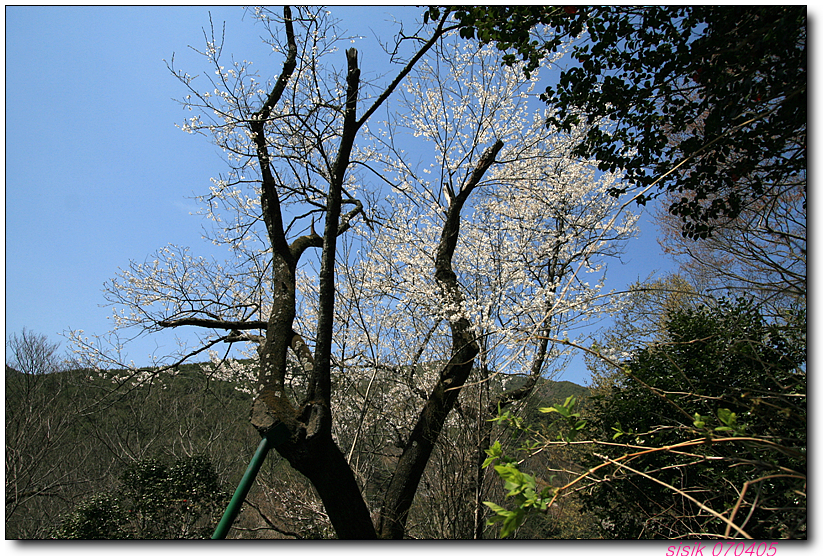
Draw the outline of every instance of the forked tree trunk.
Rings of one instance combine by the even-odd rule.
[[[478,164],[459,193],[453,200],[448,208],[435,259],[435,278],[440,288],[445,305],[453,308],[449,317],[452,338],[451,359],[446,365],[421,412],[417,422],[408,439],[384,498],[378,525],[380,538],[400,539],[404,537],[409,511],[421,478],[448,415],[453,408],[462,388],[470,373],[480,349],[470,322],[458,312],[463,308],[462,296],[452,262],[459,234],[461,211],[468,197],[491,165],[504,144],[499,140],[484,152]]]
[[[270,162],[265,126],[294,71],[297,51],[290,11],[286,6],[284,13],[288,50],[281,75],[261,108],[249,121],[261,174],[261,208],[272,250],[272,308],[267,324],[267,333],[260,346],[260,393],[252,405],[251,422],[263,435],[282,423],[289,430],[289,438],[277,445],[277,451],[297,470],[306,476],[317,490],[338,537],[348,539],[376,538],[377,533],[351,468],[331,436],[331,353],[334,307],[335,253],[337,236],[348,228],[350,219],[362,209],[360,205],[341,219],[342,187],[356,133],[369,117],[390,95],[415,64],[445,32],[446,10],[432,35],[360,119],[355,118],[359,80],[356,50],[348,50],[347,96],[342,136],[329,178],[324,235],[320,237],[314,231],[287,243],[276,180]],[[479,350],[469,321],[455,312],[450,317],[452,336],[452,356],[423,409],[392,479],[380,519],[382,538],[403,538],[410,505],[437,438],[470,372]],[[449,306],[462,308],[462,298],[451,262],[459,234],[460,210],[468,196],[491,165],[503,144],[499,141],[485,153],[449,209],[436,256],[435,277]],[[309,247],[322,247],[318,325],[314,356],[293,329],[296,312],[296,268],[301,254]],[[288,349],[293,349],[304,364],[309,383],[305,401],[297,408],[288,400],[284,386]],[[213,323],[218,327],[233,327],[220,321]],[[237,323],[236,331],[249,323]]]
[[[294,341],[296,336],[292,329],[295,313],[295,270],[300,248],[319,244],[316,234],[279,252],[276,247],[284,245],[285,232],[277,223],[280,211],[274,180],[267,166],[268,155],[261,122],[259,132],[258,153],[264,180],[264,211],[269,207],[272,214],[266,218],[273,246],[274,301],[265,340],[260,350],[261,371],[260,378],[261,392],[252,407],[252,423],[263,435],[279,423],[286,424],[291,436],[275,448],[296,469],[311,481],[319,495],[338,537],[342,539],[367,539],[377,537],[371,518],[351,468],[331,436],[332,423],[330,377],[331,332],[333,328],[336,239],[339,233],[342,198],[342,185],[356,131],[356,110],[359,75],[356,49],[346,51],[348,61],[347,96],[343,133],[332,173],[329,180],[324,235],[319,243],[322,247],[318,328],[315,355],[311,356],[307,349],[296,349],[300,358],[308,363],[305,369],[309,379],[306,401],[297,409],[287,400],[284,384],[287,349],[304,343]]]

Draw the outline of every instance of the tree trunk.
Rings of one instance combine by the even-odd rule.
[[[462,297],[456,275],[452,267],[452,258],[456,248],[460,225],[460,212],[468,197],[493,162],[504,143],[498,141],[485,152],[464,186],[448,207],[446,218],[437,250],[435,262],[435,279],[440,287],[445,306],[452,308],[448,314],[452,337],[451,357],[423,408],[416,424],[410,435],[384,498],[378,525],[380,537],[390,539],[400,539],[404,537],[408,514],[421,478],[438,437],[449,413],[452,409],[480,351],[471,323],[460,312],[463,306]]]
[[[252,404],[251,422],[261,434],[266,434],[279,424],[285,424],[290,437],[276,447],[277,451],[314,484],[339,538],[357,539],[376,538],[376,531],[352,470],[331,435],[331,358],[334,311],[336,238],[350,227],[350,220],[363,209],[359,201],[343,198],[343,185],[357,131],[394,91],[416,63],[447,30],[448,9],[444,12],[433,34],[358,120],[356,112],[360,70],[357,66],[357,50],[346,50],[348,66],[346,103],[342,132],[336,158],[329,168],[324,236],[320,237],[314,230],[289,244],[283,219],[276,175],[271,163],[266,127],[295,70],[298,51],[289,7],[284,7],[284,19],[287,42],[287,54],[281,74],[261,107],[248,121],[261,175],[261,210],[272,252],[272,308],[266,324],[266,336],[260,340],[259,394]],[[309,247],[321,248],[319,309],[314,356],[293,329],[296,312],[296,270],[301,254]],[[424,445],[433,430],[438,433],[458,394],[446,391],[451,385],[461,386],[470,370],[475,353],[470,346],[456,348],[455,357],[444,372],[439,388],[418,427],[417,437]],[[293,349],[304,366],[308,380],[306,396],[298,408],[289,401],[284,385],[289,347]],[[218,319],[208,320],[189,318],[162,322],[167,327],[191,324],[231,330],[231,334],[220,340],[229,341],[234,333],[262,325],[260,321],[231,323]],[[430,453],[428,448],[413,458],[413,468],[423,469]],[[354,204],[356,208],[341,217],[342,203]],[[455,333],[455,346],[465,346],[464,333]],[[468,322],[458,324],[458,329],[468,329]],[[457,226],[453,225],[454,238],[448,241],[456,241]],[[483,171],[493,162],[493,154]],[[459,224],[459,208],[455,216]]]
[[[252,423],[263,435],[280,422],[286,424],[290,432],[290,439],[275,448],[297,470],[308,478],[317,490],[338,537],[342,539],[362,539],[375,538],[376,534],[369,512],[351,469],[331,435],[332,416],[330,406],[330,361],[334,307],[334,292],[336,239],[340,229],[342,185],[356,131],[356,108],[359,73],[356,49],[346,51],[348,61],[347,100],[343,134],[329,183],[324,236],[319,244],[323,249],[321,256],[319,314],[315,354],[312,359],[303,342],[293,342],[295,335],[292,329],[295,312],[295,269],[300,250],[306,245],[318,245],[316,233],[309,240],[293,243],[285,254],[279,254],[277,247],[285,242],[282,227],[269,226],[274,252],[274,301],[265,341],[260,350],[261,371],[260,378],[261,392],[252,407]],[[306,400],[298,411],[288,400],[284,387],[287,349],[291,346],[302,360],[311,359],[306,366],[309,383]],[[266,223],[279,221],[280,210],[274,186],[266,187],[267,167],[262,163],[268,158],[265,141],[261,139],[258,146],[264,177],[263,198],[271,198],[263,206],[277,212],[266,218]]]

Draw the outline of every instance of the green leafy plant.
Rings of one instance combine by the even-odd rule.
[[[739,436],[745,434],[746,425],[738,423],[737,414],[726,408],[719,408],[717,411],[717,418],[723,424],[710,429],[714,432],[730,432],[734,436]],[[707,429],[707,417],[703,416],[698,413],[694,413],[694,427],[698,429]]]
[[[483,503],[496,513],[487,523],[491,524],[502,523],[500,537],[505,538],[513,534],[522,523],[528,514],[533,511],[543,511],[547,510],[551,488],[547,486],[538,491],[537,480],[532,476],[520,470],[516,461],[504,455],[500,444],[498,440],[486,452],[489,457],[483,462],[483,469],[498,461],[502,462],[494,466],[494,470],[504,482],[503,487],[507,491],[506,498],[512,497],[515,503],[514,509],[509,510],[497,504],[487,501]]]
[[[551,407],[538,408],[538,411],[545,414],[552,413],[558,413],[563,419],[569,430],[564,432],[562,429],[558,432],[558,439],[562,441],[569,442],[574,441],[577,436],[586,426],[586,421],[580,418],[580,412],[574,410],[577,404],[577,400],[575,396],[568,396],[563,404],[555,404]]]
[[[81,502],[75,507],[74,511],[64,518],[63,522],[53,536],[58,539],[89,539],[93,540],[104,539],[133,539],[127,528],[129,517],[119,498],[116,494],[104,493],[92,496]]]
[[[488,524],[501,524],[500,537],[505,538],[513,535],[531,512],[546,512],[557,490],[549,486],[538,487],[538,479],[531,475],[520,470],[518,462],[504,454],[500,442],[496,441],[486,452],[488,456],[483,464],[483,469],[493,465],[493,469],[503,481],[503,487],[506,491],[506,499],[511,498],[514,503],[512,510],[489,501],[483,503],[496,513],[489,519]],[[556,413],[562,418],[549,425],[557,427],[557,439],[562,442],[573,442],[585,428],[586,424],[577,408],[578,400],[574,395],[570,395],[560,404],[554,404],[550,407],[537,408],[539,412],[545,414]],[[536,432],[529,426],[524,426],[522,418],[513,415],[510,410],[502,411],[494,420],[512,427],[514,433],[525,432],[535,436]],[[520,449],[526,452],[530,452],[536,449],[540,442],[526,439]]]
[[[609,487],[589,489],[583,502],[584,510],[594,513],[599,523],[609,523],[602,533],[609,538],[671,538],[676,535],[742,535],[734,526],[757,538],[803,538],[805,534],[806,420],[805,381],[805,315],[773,323],[748,301],[717,300],[715,304],[672,312],[666,322],[666,333],[659,342],[633,351],[624,366],[632,373],[620,372],[606,394],[592,398],[589,404],[592,439],[598,450],[583,454],[582,467],[600,471],[588,474]],[[662,512],[663,508],[680,507],[676,513]],[[618,438],[628,445],[614,444]]]

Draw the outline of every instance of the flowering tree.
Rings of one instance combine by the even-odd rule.
[[[224,150],[229,168],[200,199],[215,225],[211,240],[228,248],[231,256],[225,265],[189,255],[186,249],[167,247],[149,264],[133,264],[107,285],[109,300],[118,305],[117,327],[153,331],[187,326],[204,330],[201,345],[181,351],[171,363],[130,379],[140,382],[202,352],[211,352],[216,376],[240,381],[255,394],[250,420],[262,435],[278,428],[289,431],[278,452],[311,481],[339,538],[402,538],[423,472],[474,368],[481,367],[483,379],[491,372],[527,369],[533,381],[542,374],[558,325],[595,312],[602,289],[603,257],[618,254],[618,243],[633,233],[634,219],[620,217],[621,208],[604,192],[615,184],[615,175],[599,176],[591,165],[571,158],[572,133],[552,137],[542,124],[547,114],[530,116],[526,100],[534,82],[516,68],[501,70],[492,52],[473,46],[456,47],[446,13],[409,40],[399,40],[392,56],[401,68],[388,84],[376,85],[362,81],[355,49],[346,50],[346,71],[336,70],[338,33],[322,9],[284,9],[282,17],[260,10],[255,14],[271,33],[271,47],[284,58],[278,78],[266,82],[245,61],[223,66],[221,44],[212,36],[202,53],[215,69],[205,91],[191,75],[169,67],[190,91],[182,103],[196,114],[181,127],[187,132],[209,135]],[[372,504],[380,507],[374,523],[358,481],[358,459],[379,418],[386,421],[398,451],[388,485]],[[242,344],[253,364],[233,361],[216,347]],[[424,163],[400,147],[416,140],[432,148]],[[582,281],[584,272],[597,273],[594,286]],[[388,116],[376,123],[378,109]]]
[[[479,348],[472,384],[485,385],[493,373],[519,373],[528,378],[521,386],[491,399],[482,386],[465,392],[452,424],[473,429],[475,452],[463,465],[474,466],[479,476],[468,482],[473,495],[482,489],[481,463],[492,432],[490,420],[500,408],[529,394],[540,376],[558,367],[564,356],[558,342],[579,323],[620,307],[615,297],[603,292],[604,260],[619,255],[622,243],[635,232],[635,222],[606,191],[615,183],[615,175],[597,176],[594,166],[570,155],[577,136],[552,134],[543,124],[546,112],[530,109],[527,99],[539,76],[524,79],[520,68],[499,68],[499,54],[489,47],[449,42],[438,47],[437,57],[419,63],[392,113],[393,120],[384,122],[368,152],[383,162],[381,173],[392,186],[392,192],[368,211],[380,225],[378,234],[362,228],[361,249],[342,265],[348,302],[339,306],[339,321],[349,323],[339,336],[340,349],[354,355],[344,365],[361,370],[364,385],[375,375],[395,384],[399,395],[378,395],[364,401],[370,408],[370,415],[352,415],[353,428],[384,427],[373,450],[380,453],[392,437],[384,421],[392,421],[389,430],[405,430],[436,375],[424,372],[423,362],[450,360],[449,346],[437,342],[445,328],[462,317],[469,322]],[[502,143],[494,165],[472,191],[462,216],[461,232],[452,262],[461,289],[459,303],[444,297],[436,278],[429,271],[447,217],[468,189],[460,170],[498,144]],[[401,149],[392,142],[407,128],[416,140]],[[474,537],[482,534],[483,519],[476,517]]]

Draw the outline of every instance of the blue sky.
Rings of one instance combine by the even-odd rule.
[[[173,99],[185,95],[182,85],[168,71],[164,62],[175,53],[175,65],[194,73],[205,66],[187,45],[200,47],[210,11],[216,27],[226,21],[226,52],[261,65],[270,59],[269,48],[258,40],[263,31],[241,7],[6,7],[6,199],[5,336],[26,328],[67,345],[60,334],[69,329],[83,329],[88,335],[105,333],[110,327],[111,307],[103,307],[102,285],[132,258],[141,261],[168,243],[192,247],[194,253],[206,255],[208,246],[200,240],[202,219],[188,214],[197,208],[191,198],[209,186],[209,178],[225,170],[218,151],[205,137],[187,135],[174,126],[188,115]],[[391,16],[412,18],[423,12],[415,7],[332,8],[332,13],[342,19],[342,27],[368,38],[353,45],[362,51],[361,65],[366,72],[375,57],[371,29],[388,39],[390,27],[382,23]],[[628,248],[627,265],[610,268],[614,287],[648,276],[651,270],[669,266],[654,240],[655,230],[646,223],[640,239]],[[134,343],[126,353],[137,365],[147,364],[149,354],[174,347],[173,335],[154,335]],[[582,383],[587,373],[579,362],[562,378]]]

